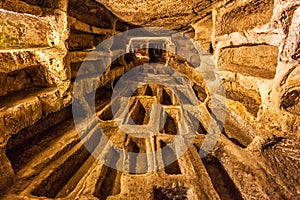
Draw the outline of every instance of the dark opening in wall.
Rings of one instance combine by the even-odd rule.
[[[31,0],[22,0],[25,2],[31,5],[35,5],[43,8],[58,8],[58,5],[59,1],[57,0],[50,1],[48,0],[43,1]]]
[[[149,62],[152,63],[158,63],[158,62],[162,63],[166,62],[166,58],[165,57],[166,51],[161,49],[151,48],[148,49],[149,55]]]
[[[137,62],[137,58],[135,54],[133,53],[128,53],[124,55],[124,58],[127,64],[134,63],[135,63]]]
[[[143,95],[149,96],[153,96],[153,91],[149,85],[146,86],[145,94]]]
[[[101,116],[99,116],[101,120],[106,121],[108,121],[113,119],[113,115],[112,111],[111,106],[107,106],[109,107],[106,107],[100,115]]]
[[[163,133],[173,135],[177,135],[178,126],[176,121],[175,120],[170,114],[166,113],[166,121],[164,127],[160,132],[161,133]]]
[[[112,82],[108,82],[103,86],[102,86],[99,88],[98,88],[96,92],[100,91],[99,92],[101,93],[98,93],[103,95],[102,98],[108,98],[110,99],[112,95],[113,89],[111,83]]]
[[[164,105],[172,105],[171,97],[170,96],[166,90],[164,88],[162,92],[162,96],[161,103]]]
[[[115,79],[113,82],[113,87],[115,87],[119,80],[120,79]]]
[[[121,67],[124,66],[123,60],[119,58],[115,60],[111,63],[110,67],[110,71],[111,70],[119,68],[123,68]]]
[[[212,43],[210,43],[209,48],[209,53],[212,54],[214,53],[214,49]]]
[[[167,174],[181,174],[181,171],[178,163],[176,154],[175,153],[172,148],[170,148],[167,144],[162,141],[160,141],[160,144],[162,152],[163,160],[166,167],[164,169]]]
[[[214,187],[222,200],[241,200],[243,199],[240,193],[229,176],[226,171],[221,164],[216,158],[205,158],[204,157],[203,162],[212,181]]]
[[[127,31],[129,29],[130,25],[125,22],[121,21],[118,20],[116,23],[116,30],[122,32]]]
[[[200,100],[202,102],[204,102],[207,97],[207,96],[206,92],[204,88],[196,84],[194,84],[193,87],[192,87],[199,101]]]
[[[144,92],[145,86],[140,86],[142,87],[139,87],[133,92],[131,96],[133,97],[136,96],[140,96],[144,95]]]
[[[298,90],[294,90],[285,93],[282,98],[281,107],[287,111],[293,114],[298,115],[300,116],[300,91]]]
[[[106,100],[104,101],[111,100],[111,98],[113,91],[112,85],[109,81],[107,84],[103,86],[96,89],[95,98],[96,103],[97,101],[101,101]]]
[[[146,110],[140,101],[138,100],[134,106],[133,105],[133,110],[129,112],[131,112],[130,116],[132,120],[133,121],[129,121],[129,124],[136,125],[141,125],[148,124],[149,122],[149,117],[146,117]]]

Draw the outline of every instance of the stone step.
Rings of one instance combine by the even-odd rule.
[[[12,134],[15,134],[22,129],[34,124],[45,114],[58,111],[63,106],[63,101],[61,97],[57,88],[31,88],[30,90],[26,90],[21,92],[0,98],[0,131],[7,137]]]
[[[43,12],[41,8],[37,6],[33,5],[31,5],[22,1],[16,0],[18,1],[12,0],[5,0],[7,1],[3,1],[1,6],[0,7],[6,10],[12,11],[20,13],[25,13],[34,15],[38,16],[42,16]]]
[[[17,49],[24,48],[41,47],[45,47],[50,46],[53,41],[53,38],[51,38],[51,27],[49,23],[45,20],[41,18],[32,15],[16,13],[2,10],[0,15],[0,19],[3,23],[0,24],[0,29],[3,31],[0,37],[1,43],[0,48],[5,49]]]
[[[102,35],[111,35],[116,33],[117,32],[111,29],[99,28],[95,26],[93,26],[78,20],[76,18],[70,17],[69,18],[69,19],[71,23],[71,27],[78,31],[80,31],[93,34]]]
[[[81,51],[75,51],[69,52],[71,63],[81,62],[86,61],[103,61],[103,59],[106,59],[110,61],[112,59],[108,59],[110,58],[117,57],[115,56],[120,57],[117,55],[121,55],[125,54],[125,48],[123,51],[122,49],[109,52],[101,51],[95,48],[96,49],[92,49]]]
[[[87,61],[98,61],[102,59],[103,57],[104,59],[108,56],[111,56],[104,53],[106,52],[98,51],[96,49],[94,50],[78,51],[74,51],[69,53],[71,61],[71,63],[82,62],[86,60]]]
[[[25,49],[27,50],[22,50],[4,51],[0,51],[0,72],[3,73],[8,73],[14,71],[20,70],[25,68],[33,66],[37,66],[39,65],[38,61],[34,52],[36,50],[32,49]]]

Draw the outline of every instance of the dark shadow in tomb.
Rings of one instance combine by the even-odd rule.
[[[94,196],[101,200],[105,200],[108,196],[115,195],[119,194],[121,190],[121,184],[120,180],[121,176],[121,172],[115,169],[118,161],[120,158],[120,154],[115,150],[113,150],[110,157],[109,166],[112,166],[110,167],[104,166],[106,169],[106,173],[103,175],[105,176],[104,181],[100,176],[96,187],[96,188]]]
[[[160,141],[162,153],[164,163],[166,167],[164,169],[167,174],[181,174],[181,171],[178,163],[176,154],[175,153],[167,144],[162,141]]]
[[[240,191],[239,191],[223,166],[217,158],[209,154],[204,158],[202,158],[202,161],[211,179],[213,185],[221,200],[243,200]],[[200,148],[198,146],[194,145],[196,148],[199,153]]]

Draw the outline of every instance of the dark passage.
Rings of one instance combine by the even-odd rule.
[[[104,181],[100,176],[96,187],[96,191],[95,195],[98,199],[103,200],[107,199],[108,196],[115,195],[119,194],[121,190],[120,188],[120,184],[121,172],[116,170],[115,168],[118,161],[120,157],[119,153],[117,151],[113,151],[109,165],[110,166],[115,167],[113,168],[108,167],[104,166],[106,167],[106,172]]]
[[[217,192],[222,200],[241,200],[243,199],[240,193],[224,168],[218,159],[212,156],[209,155],[202,159],[202,160],[210,177],[214,187]]]
[[[170,96],[165,90],[164,88],[163,90],[162,99],[161,103],[164,105],[172,105],[171,97]]]
[[[166,167],[165,168],[165,172],[168,174],[181,174],[181,171],[178,164],[176,155],[172,148],[170,148],[167,144],[162,141],[161,140],[161,145],[163,160]]]
[[[173,135],[177,135],[177,124],[175,120],[174,120],[172,116],[167,113],[166,112],[167,117],[166,115],[166,121],[164,127],[160,132],[163,133]]]
[[[139,125],[148,124],[148,122],[149,121],[145,120],[146,116],[146,111],[144,107],[139,100],[138,102],[137,100],[136,106],[135,104],[133,109],[134,109],[131,114],[130,116],[133,121],[133,123],[131,122],[128,123],[134,125]]]
[[[150,86],[148,84],[146,87],[145,95],[148,96],[153,96],[153,92]]]

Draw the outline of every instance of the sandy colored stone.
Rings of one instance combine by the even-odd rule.
[[[41,16],[43,13],[41,8],[37,6],[30,5],[24,2],[17,0],[18,1],[10,0],[3,0],[2,5],[1,7],[6,10],[9,10],[20,13],[26,13],[38,16]]]
[[[9,186],[5,199],[102,199],[189,199],[296,199],[299,195],[299,144],[297,135],[300,130],[299,105],[299,71],[298,67],[299,33],[299,4],[298,0],[280,1],[263,0],[185,1],[142,1],[44,0],[27,0],[19,1],[1,0],[0,5],[17,13],[0,10],[3,47],[0,53],[0,89],[0,146],[5,150],[0,150],[0,193]],[[137,89],[132,97],[125,97],[114,100],[119,111],[125,111],[124,105],[120,106],[126,98],[130,99],[128,115],[118,122],[132,125],[125,131],[120,129],[112,113],[112,101],[110,97],[116,84],[125,73],[143,62],[133,54],[128,54],[113,62],[99,51],[92,53],[88,59],[86,72],[76,80],[83,85],[74,84],[74,79],[82,63],[93,48],[114,33],[136,27],[130,23],[137,25],[156,26],[180,30],[182,34],[194,38],[204,49],[199,50],[200,56],[195,56],[194,46],[183,41],[176,41],[177,50],[191,62],[172,54],[167,62],[170,67],[183,74],[184,78],[175,77],[182,99],[195,96],[197,105],[188,113],[201,112],[185,125],[180,122],[183,117],[181,101],[169,88],[156,85],[159,79],[164,80],[168,78],[162,75],[164,69],[142,72],[146,78],[155,82]],[[178,127],[182,130],[179,139],[195,137],[184,154],[179,157],[179,151],[185,147],[184,142],[168,147],[168,154],[152,154],[173,141]],[[206,138],[210,138],[208,131],[213,124],[212,131],[220,131],[217,141],[209,155],[203,158],[201,147]],[[162,125],[155,137],[137,138],[126,132],[136,132],[149,124],[154,127]],[[81,123],[74,125],[71,110],[61,116],[65,106],[72,104],[83,110],[78,115],[84,119]],[[162,124],[162,116],[150,107],[155,103],[162,104],[167,116],[166,124]],[[139,153],[136,157],[113,152],[104,137],[121,150]],[[220,91],[208,91],[206,80],[212,83],[219,78],[222,84],[217,87]],[[217,103],[225,103],[225,107],[215,109],[210,92],[217,92]],[[96,115],[91,118],[87,117],[92,100],[96,102]],[[177,156],[174,163],[157,170],[158,162],[164,163]],[[99,78],[99,62],[105,62],[106,70]],[[106,165],[95,159],[101,154],[104,158]],[[130,89],[130,85],[123,85],[122,94]],[[216,114],[226,114],[224,123]],[[128,173],[113,168],[117,167],[133,171]],[[111,49],[115,44],[112,40],[105,48]],[[97,87],[96,100],[90,97]],[[189,130],[193,125],[199,125],[199,130]],[[95,128],[102,127],[103,135]],[[227,94],[221,96],[223,86]],[[137,79],[141,85],[146,80]],[[137,165],[137,161],[142,161],[143,165]],[[75,86],[78,93],[72,93]],[[44,17],[39,17],[42,9]],[[10,36],[11,41],[3,41]],[[154,171],[143,173],[145,169]],[[132,124],[130,117],[137,124]],[[161,64],[166,64],[162,58]],[[146,152],[150,154],[142,156]]]
[[[224,88],[226,92],[226,97],[235,101],[242,103],[247,109],[247,111],[255,116],[256,116],[259,109],[259,107],[261,103],[261,98],[259,93],[255,91],[247,89],[235,82],[225,82],[224,84]]]
[[[21,129],[33,124],[39,119],[41,118],[42,112],[41,106],[40,102],[37,97],[33,98],[27,99],[27,102],[23,102],[23,104],[18,105],[17,103],[13,105],[10,107],[2,107],[0,111],[1,119],[2,117],[0,129],[1,131],[6,137],[12,134],[13,134],[17,133]]]
[[[272,16],[274,7],[274,1],[270,0],[249,0],[245,1],[237,1],[233,3],[228,4],[223,7],[216,9],[215,18],[215,25],[214,30],[216,35],[222,35],[241,31],[250,30],[258,26],[266,24],[271,21]]]
[[[240,73],[245,75],[266,78],[270,79],[275,77],[276,69],[278,61],[278,47],[274,46],[266,45],[253,45],[249,46],[230,47],[222,49],[220,55],[219,54],[218,66],[220,70],[229,71]]]
[[[0,34],[1,48],[26,48],[41,47],[45,47],[49,45],[48,37],[51,31],[50,27],[48,23],[42,19],[36,17],[23,14],[14,13],[10,12],[3,12],[3,10],[0,14],[0,22],[1,20],[0,26],[1,32]]]
[[[197,19],[205,17],[208,12],[211,8],[212,4],[210,1],[188,1],[182,2],[178,0],[174,1],[162,0],[164,1],[119,1],[105,1],[97,0],[108,8],[115,14],[122,19],[126,21],[137,25],[156,26],[162,26],[166,27],[170,29],[179,29],[194,23]]]
[[[5,154],[5,151],[2,146],[0,152],[0,160],[1,164],[0,167],[0,187],[1,189],[0,196],[3,196],[4,190],[8,188],[13,182],[14,171],[13,170],[10,163]]]
[[[38,65],[37,59],[32,51],[17,51],[15,52],[1,52],[0,55],[0,63],[1,69],[0,67],[0,72],[5,73],[6,73],[22,69],[27,67],[34,66]]]

